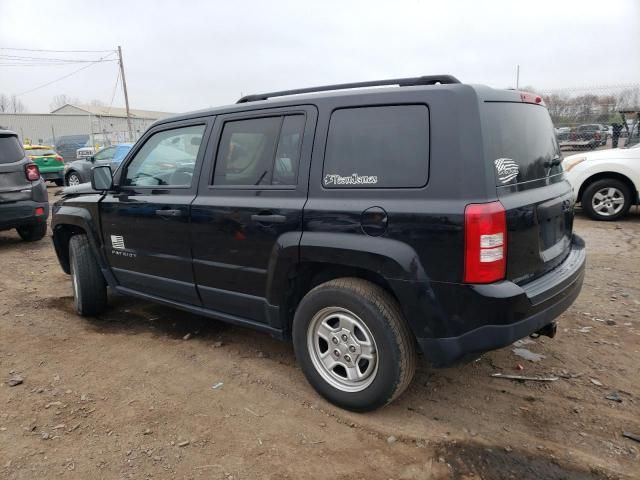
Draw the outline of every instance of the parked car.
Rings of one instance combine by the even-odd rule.
[[[594,149],[599,146],[606,144],[608,136],[607,128],[599,124],[585,124],[577,127],[570,132],[568,138],[560,142],[561,147],[578,148],[585,148]]]
[[[53,181],[57,186],[62,186],[64,182],[64,170],[65,166],[63,157],[53,150],[51,147],[43,145],[24,145],[24,149],[27,155],[38,167],[41,175],[44,180]]]
[[[555,129],[556,133],[557,139],[560,142],[567,140],[569,136],[571,129],[568,127],[559,127]]]
[[[586,214],[594,220],[612,221],[617,220],[627,214],[631,206],[639,203],[640,173],[640,143],[628,148],[617,148],[579,154],[566,157],[563,162],[567,177],[573,187],[576,202],[580,202]]]
[[[77,149],[88,145],[90,141],[90,136],[87,134],[81,134],[79,135],[68,135],[56,137],[54,144],[54,149],[63,157],[65,162],[75,161]]]
[[[560,165],[561,157],[550,116],[540,97],[522,92],[462,84],[452,76],[442,75],[295,90],[244,97],[235,105],[159,120],[144,133],[114,175],[107,165],[93,168],[91,185],[70,186],[55,205],[52,222],[55,247],[62,269],[72,277],[75,310],[82,315],[97,315],[107,307],[107,289],[291,339],[304,375],[320,394],[341,407],[358,411],[375,409],[395,399],[412,381],[419,349],[433,365],[442,366],[469,359],[533,333],[554,336],[556,317],[571,305],[581,290],[585,265],[585,243],[573,233],[573,195]],[[392,85],[396,88],[360,88]]]
[[[16,229],[20,237],[26,241],[34,241],[42,239],[46,233],[49,210],[48,197],[45,183],[40,175],[38,166],[27,157],[16,133],[6,130],[0,130],[0,230]]]
[[[92,168],[96,166],[107,165],[111,167],[114,172],[134,144],[128,143],[124,143],[114,146],[106,147],[95,154],[82,160],[77,160],[67,164],[65,167],[64,178],[65,185],[76,185],[90,181],[90,173]]]
[[[78,148],[76,151],[76,159],[79,159],[77,160],[88,158],[92,156],[96,153],[96,148],[92,146],[83,146],[85,147]]]

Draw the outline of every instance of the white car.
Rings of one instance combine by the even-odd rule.
[[[76,150],[76,159],[80,160],[81,159],[87,158],[92,156],[96,153],[96,149],[93,147],[81,147]]]
[[[639,203],[640,171],[640,143],[629,148],[623,148],[609,149],[577,154],[566,157],[562,163],[567,177],[573,188],[576,201],[581,203],[584,211],[591,219],[608,221],[617,220],[628,212],[631,206]]]

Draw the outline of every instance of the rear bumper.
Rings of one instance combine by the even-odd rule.
[[[24,225],[47,221],[49,214],[49,204],[46,202],[37,202],[29,200],[14,202],[0,204],[0,230],[4,230],[18,227]],[[35,216],[35,211],[38,206],[44,208],[44,215]]]
[[[465,295],[452,295],[458,298],[458,302],[472,302],[465,307],[466,312],[476,312],[475,325],[479,317],[490,321],[455,336],[435,338],[417,338],[418,342],[424,353],[435,366],[446,366],[510,344],[539,330],[552,322],[573,303],[581,291],[586,263],[586,253],[583,239],[574,235],[571,251],[563,263],[543,276],[527,284],[519,286],[509,281],[486,285],[469,285]],[[458,317],[456,321],[463,325],[465,319]]]
[[[586,147],[596,145],[598,145],[603,140],[589,139],[591,140],[586,140],[566,141],[560,142],[560,147]]]
[[[50,172],[41,172],[41,177],[45,180],[63,180],[64,178],[64,172],[65,171],[61,170],[60,171]]]

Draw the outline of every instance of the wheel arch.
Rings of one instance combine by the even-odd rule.
[[[70,274],[69,243],[70,239],[75,235],[84,234],[86,235],[94,255],[108,283],[112,287],[116,285],[115,277],[112,274],[102,250],[98,227],[95,223],[90,212],[86,208],[63,205],[56,210],[51,225],[53,233],[53,238],[54,248],[60,264],[64,272]]]
[[[626,175],[618,172],[610,171],[603,171],[594,174],[585,179],[580,186],[576,200],[580,203],[585,190],[593,183],[600,180],[609,178],[618,180],[626,184],[629,188],[633,197],[632,198],[632,204],[638,204],[638,189],[632,180]]]
[[[68,179],[71,174],[76,174],[80,180],[82,180],[82,176],[79,172],[78,170],[73,169],[69,169],[64,175],[64,179],[66,183],[67,186],[68,184]]]

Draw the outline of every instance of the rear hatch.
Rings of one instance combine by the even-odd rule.
[[[506,275],[508,279],[520,284],[530,281],[558,266],[570,252],[573,221],[573,202],[570,184],[565,180],[561,165],[562,158],[549,113],[545,106],[534,102],[486,101],[482,104],[483,128],[485,143],[485,153],[489,168],[494,172],[497,197],[506,209],[507,225],[507,256]]]
[[[0,203],[12,202],[31,198],[31,182],[26,179],[25,166],[29,161],[25,157],[24,152],[20,143],[15,135],[8,135],[0,133]]]
[[[64,163],[60,160],[58,160],[56,152],[49,149],[29,149],[26,153],[39,168],[42,173],[58,172],[64,170]]]

